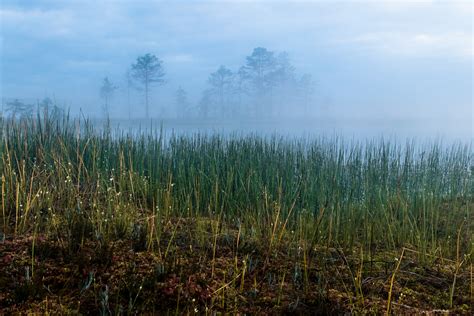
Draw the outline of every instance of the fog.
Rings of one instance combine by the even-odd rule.
[[[98,123],[108,117],[114,126],[130,129],[153,124],[174,132],[259,132],[292,135],[341,135],[346,137],[365,138],[380,136],[403,138],[423,138],[471,141],[474,137],[473,84],[473,3],[469,1],[187,1],[3,1],[0,8],[1,62],[0,92],[3,116],[31,114],[46,107],[90,118]]]

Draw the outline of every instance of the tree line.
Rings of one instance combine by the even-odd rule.
[[[21,119],[28,118],[32,117],[35,112],[35,105],[30,103],[25,102],[17,98],[7,101],[4,105],[2,101],[2,111],[1,115],[7,114],[11,117],[15,119]],[[52,117],[56,117],[60,118],[65,114],[65,110],[55,101],[48,97],[46,97],[41,100],[37,101],[36,108],[38,113]]]
[[[245,59],[245,63],[236,69],[230,69],[222,64],[214,72],[210,73],[204,90],[199,100],[194,104],[189,101],[186,90],[180,85],[174,96],[174,108],[178,117],[182,118],[191,117],[211,118],[234,117],[272,117],[285,115],[292,111],[305,115],[312,111],[315,84],[310,74],[298,74],[286,52],[274,52],[262,47],[256,47]],[[132,109],[131,94],[132,90],[138,90],[144,98],[144,109],[146,118],[150,118],[150,94],[155,87],[166,84],[166,75],[163,61],[153,54],[148,53],[137,58],[129,67],[125,74],[126,96],[129,119],[132,115]],[[105,117],[109,116],[112,98],[118,88],[109,77],[104,77],[99,90],[102,101],[102,109]],[[33,111],[33,106],[25,104],[16,99],[7,104],[6,112],[13,116],[29,116]],[[52,99],[46,98],[38,105],[50,111],[59,112],[60,108],[53,104]]]
[[[314,89],[314,83],[310,74],[304,74],[300,76],[296,73],[295,68],[291,63],[289,56],[286,52],[276,53],[260,46],[253,50],[251,55],[247,56],[245,64],[235,71],[221,65],[216,71],[210,74],[208,81],[208,88],[203,93],[199,106],[200,116],[243,116],[270,117],[284,114],[283,110],[291,109],[304,113],[310,111],[311,100]]]
[[[285,114],[283,111],[293,110],[303,114],[309,113],[312,109],[315,84],[310,74],[298,75],[290,60],[288,53],[284,52],[277,53],[262,47],[256,47],[245,59],[245,64],[234,70],[222,65],[209,75],[206,88],[202,93],[200,100],[195,104],[191,103],[184,88],[180,85],[175,94],[174,107],[179,118],[200,117],[204,118],[213,117],[270,117]],[[126,71],[127,99],[129,118],[131,114],[130,89],[136,89],[143,93],[146,119],[150,117],[150,93],[154,87],[165,84],[166,78],[163,61],[154,55],[149,53],[137,58]],[[107,116],[111,97],[117,88],[106,76],[100,89],[100,93],[104,103],[104,111]]]

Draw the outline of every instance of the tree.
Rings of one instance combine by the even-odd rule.
[[[111,81],[106,76],[103,80],[102,86],[100,90],[100,94],[101,96],[104,100],[104,112],[106,117],[110,116],[109,115],[109,102],[112,97],[114,92],[117,88],[117,87],[113,85]]]
[[[161,85],[165,83],[164,78],[165,74],[162,61],[154,55],[148,53],[144,55],[137,58],[136,63],[131,65],[131,71],[132,77],[140,83],[144,87],[145,95],[145,104],[146,118],[149,118],[149,92],[152,85],[155,84]]]
[[[275,62],[275,69],[273,72],[269,81],[271,86],[283,85],[292,84],[295,79],[295,67],[291,63],[287,52],[282,52],[276,57]]]
[[[209,117],[210,111],[213,105],[213,97],[212,99],[213,94],[211,90],[209,89],[205,89],[207,90],[204,90],[200,101],[198,105],[199,111],[199,115],[204,118],[205,118]]]
[[[46,117],[61,118],[62,115],[64,115],[64,110],[60,107],[49,97],[45,97],[40,103],[39,101],[40,114],[42,114]]]
[[[188,105],[187,95],[186,91],[181,87],[180,86],[176,92],[176,105],[177,109],[178,117],[185,117],[188,109],[189,103]]]
[[[130,69],[129,71],[128,69],[125,75],[127,99],[127,103],[128,117],[129,121],[131,118],[131,110],[130,93],[131,89],[133,86],[133,80]]]
[[[236,98],[236,102],[235,100],[236,106],[236,110],[243,112],[242,105],[243,107],[243,98],[245,94],[246,94],[248,89],[247,85],[249,78],[248,72],[246,70],[244,66],[242,66],[242,68],[241,66],[235,75],[234,75],[232,87],[232,91]]]
[[[217,104],[222,115],[226,112],[228,100],[228,92],[230,91],[230,87],[232,83],[232,79],[233,75],[232,71],[221,65],[217,71],[211,74],[208,80],[209,83],[212,87],[213,94],[217,97]]]
[[[258,107],[258,111],[260,112],[265,103],[265,98],[268,94],[272,86],[272,78],[277,62],[273,52],[269,51],[266,48],[258,47],[253,50],[252,55],[246,57],[246,63],[245,68],[248,75],[255,95],[257,99]]]
[[[51,98],[47,97],[45,97],[38,103],[40,111],[40,114],[42,114],[46,117],[48,117],[50,115],[51,109],[53,106],[53,102]]]
[[[264,93],[269,84],[270,75],[274,71],[276,63],[274,52],[268,51],[266,48],[258,47],[253,50],[252,55],[246,57],[246,68],[247,72],[250,76],[256,88],[256,92],[260,94]]]
[[[17,99],[13,99],[15,100],[6,103],[6,112],[10,113],[11,117],[15,119],[15,118],[19,117],[20,118],[27,118],[32,116],[33,112],[33,105],[27,104],[24,103]]]
[[[291,63],[288,53],[283,52],[278,54],[275,60],[275,67],[273,71],[269,73],[267,81],[269,88],[269,103],[272,107],[271,111],[276,108],[277,112],[287,108],[288,104],[294,103],[297,92],[297,86],[295,72],[295,68]],[[268,114],[276,114],[271,112]],[[276,101],[272,102],[274,98]]]

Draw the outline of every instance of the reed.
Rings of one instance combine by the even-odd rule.
[[[151,133],[138,133],[96,128],[86,119],[39,117],[27,120],[1,120],[0,161],[1,183],[1,222],[3,234],[30,234],[54,237],[73,252],[90,239],[106,245],[117,240],[136,240],[138,248],[157,253],[164,261],[176,255],[179,227],[189,220],[196,221],[196,233],[188,232],[199,248],[210,247],[213,276],[217,244],[228,237],[227,227],[238,227],[232,245],[236,263],[240,248],[250,243],[265,245],[265,265],[271,265],[280,252],[296,253],[298,246],[303,250],[302,263],[305,284],[309,283],[308,266],[317,261],[318,249],[338,248],[348,253],[357,251],[360,261],[353,279],[357,296],[363,300],[362,275],[369,266],[362,261],[367,257],[374,258],[380,253],[399,253],[401,249],[410,248],[420,259],[435,255],[460,262],[461,254],[473,254],[474,156],[472,145],[459,143],[448,145],[437,142],[422,145],[409,140],[405,144],[381,138],[364,142],[348,142],[339,138],[292,139],[277,136],[241,135],[165,135],[161,129]],[[243,292],[246,277],[251,277],[249,262],[247,258],[242,268],[235,265],[236,275],[230,277]],[[231,283],[227,282],[216,293],[226,290]],[[457,279],[453,279],[450,304]],[[283,272],[279,292],[286,279]]]

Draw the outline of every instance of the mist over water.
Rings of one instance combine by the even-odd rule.
[[[324,118],[326,119],[260,120],[197,120],[169,119],[161,120],[157,119],[148,121],[144,120],[111,120],[110,124],[113,131],[120,133],[144,134],[161,132],[165,137],[176,136],[193,136],[197,134],[210,136],[216,134],[231,136],[240,136],[259,135],[264,137],[279,136],[290,139],[297,138],[310,139],[321,138],[342,138],[348,140],[362,141],[379,140],[383,139],[403,143],[407,141],[414,141],[418,143],[431,142],[440,142],[448,145],[456,143],[472,143],[474,139],[472,132],[472,125],[469,119],[453,121],[443,120],[419,120],[413,119],[409,120],[395,119],[346,119]],[[97,120],[93,122],[97,128],[103,129],[104,120]]]

